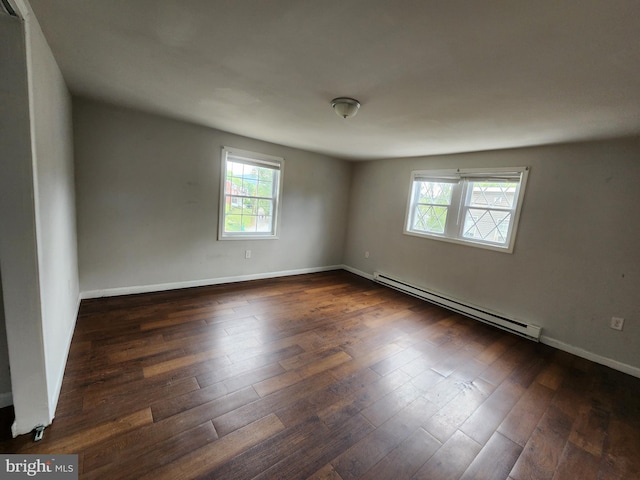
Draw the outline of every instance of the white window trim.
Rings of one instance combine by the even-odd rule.
[[[283,184],[284,158],[225,146],[221,150],[221,163],[220,197],[218,230],[218,240],[245,240],[268,239],[279,239],[279,222],[281,209]],[[277,166],[278,174],[278,191],[274,201],[275,203],[273,211],[273,233],[267,234],[260,232],[224,232],[225,218],[225,184],[227,172],[227,157],[228,155],[261,165],[268,166]]]
[[[434,170],[422,170],[412,171],[409,186],[408,198],[406,206],[403,234],[419,237],[438,240],[453,243],[487,249],[504,253],[513,253],[527,181],[529,171],[529,167],[496,167],[494,168],[477,168]],[[521,175],[518,188],[516,207],[513,213],[510,236],[506,245],[498,245],[461,237],[459,225],[464,221],[462,215],[464,200],[461,196],[457,198],[451,197],[450,213],[456,216],[455,229],[445,228],[445,234],[441,234],[426,232],[419,232],[411,230],[412,213],[414,202],[412,197],[414,183],[419,177],[439,178],[446,180],[477,177],[487,177],[505,175],[515,173]]]

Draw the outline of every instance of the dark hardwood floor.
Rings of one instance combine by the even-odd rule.
[[[37,444],[28,435],[0,443],[5,453],[78,453],[81,479],[356,479],[635,479],[640,478],[640,380],[521,338],[340,271],[160,293],[82,301],[55,420]]]

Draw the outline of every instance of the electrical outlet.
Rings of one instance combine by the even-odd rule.
[[[364,254],[364,258],[367,258],[365,259],[369,258],[369,251],[366,251]]]
[[[251,250],[246,250],[245,253],[245,259],[250,259],[252,254]]]
[[[612,329],[619,330],[623,330],[624,320],[623,318],[617,317],[612,317],[610,322],[610,326]]]

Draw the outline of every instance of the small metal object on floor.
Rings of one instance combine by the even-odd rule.
[[[34,428],[34,442],[40,441],[43,437],[45,427],[41,425],[39,425]]]

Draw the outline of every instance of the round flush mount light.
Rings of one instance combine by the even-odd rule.
[[[356,115],[360,107],[360,102],[352,98],[346,97],[339,97],[332,100],[331,103],[332,107],[338,116],[347,119]]]

